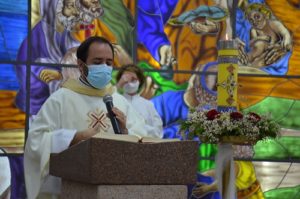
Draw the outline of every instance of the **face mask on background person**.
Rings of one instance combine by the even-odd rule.
[[[104,88],[111,80],[112,78],[112,67],[105,64],[90,64],[92,65],[88,65],[88,74],[86,78],[89,84],[95,88],[100,89]]]
[[[123,88],[125,93],[129,94],[133,94],[137,93],[139,86],[139,81],[133,81],[135,82],[130,82],[125,84]]]

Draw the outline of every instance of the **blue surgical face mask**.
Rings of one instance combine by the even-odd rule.
[[[98,89],[102,89],[103,88],[111,81],[112,77],[112,67],[105,64],[94,64],[92,65],[88,65],[88,74],[86,78],[89,84],[94,87]]]

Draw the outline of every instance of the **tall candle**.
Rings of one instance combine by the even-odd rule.
[[[234,40],[220,40],[218,43],[218,74],[217,101],[218,111],[230,111],[237,110],[237,89],[238,59],[238,55],[237,42]]]

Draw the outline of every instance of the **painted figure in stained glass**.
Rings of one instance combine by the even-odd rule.
[[[244,67],[240,67],[240,72],[243,72],[259,74],[269,74],[282,75],[286,73],[288,68],[288,61],[291,54],[290,50],[292,44],[291,35],[287,29],[283,26],[281,22],[276,19],[268,19],[263,13],[269,10],[268,14],[271,15],[271,11],[260,1],[253,0],[248,2],[242,1],[241,6],[238,10],[237,15],[237,35],[240,41],[240,61],[243,63],[246,59],[251,66]],[[220,34],[224,35],[222,28],[224,29],[224,24],[226,13],[225,9],[214,6],[199,6],[198,8],[185,12],[177,17],[170,20],[170,25],[188,25],[194,33],[203,35],[207,33],[221,37]],[[206,85],[212,83],[215,79],[212,74],[208,76],[200,75],[198,79],[196,74],[191,77],[189,82],[190,84],[184,94],[183,93],[184,105],[193,106],[206,102],[201,99],[204,97],[213,98],[216,94],[214,85]],[[260,31],[260,33],[265,35],[264,37],[272,38],[272,48],[268,47],[266,52],[259,55],[265,64],[257,67],[253,67],[255,55],[263,48],[258,48],[258,52],[254,49],[251,48],[251,44],[258,45],[266,41],[261,41],[261,37],[254,37],[255,27],[260,25],[253,27],[245,17],[245,13],[248,13],[249,17],[261,16],[265,16],[263,24],[268,24],[272,22],[275,28],[269,28],[274,32],[266,31],[264,32]],[[195,67],[194,71],[205,72],[216,72],[217,62],[211,62],[206,64]],[[186,116],[183,115],[179,116],[174,111],[171,118],[176,117],[184,119]],[[160,96],[156,96],[153,100],[159,104],[164,103],[159,101]],[[171,95],[172,91],[164,94],[160,100],[167,99],[166,95]],[[266,11],[257,13],[257,7]],[[249,63],[249,57],[251,57],[253,63]],[[252,39],[249,37],[252,31]],[[170,123],[174,124],[173,119]],[[170,127],[167,123],[166,127]],[[176,93],[179,94],[180,90]],[[212,12],[206,12],[210,10]],[[207,83],[208,80],[211,83]],[[260,4],[256,2],[261,2]],[[257,24],[257,22],[252,23]]]
[[[167,128],[165,131],[165,136],[175,136],[176,132],[176,123],[175,121],[179,119],[185,119],[188,106],[193,107],[200,104],[204,104],[213,101],[216,94],[215,90],[215,76],[193,75],[190,80],[190,84],[186,92],[176,91],[169,91],[152,99],[162,116],[164,123]],[[226,13],[225,9],[221,9],[220,7],[208,6],[200,6],[193,10],[183,13],[176,18],[169,20],[170,24],[175,26],[182,25],[187,25],[191,28],[193,33],[200,34],[209,34],[214,35],[221,34],[222,28],[224,26],[223,21],[225,21]],[[244,178],[242,175],[238,175],[238,179],[236,180],[240,182],[238,189],[242,189],[250,187],[256,182],[255,172],[252,168],[250,173],[248,172],[249,176],[255,180],[250,183],[241,183]],[[195,70],[210,72],[216,72],[216,67],[217,63],[212,62],[202,66],[198,66]],[[282,38],[286,38],[287,43],[291,44],[291,36],[289,39],[289,33],[285,27],[277,20],[276,23],[279,30],[283,33]],[[209,190],[211,189],[204,190],[208,187],[203,186],[199,186],[198,194],[202,195],[206,195],[207,192],[215,190],[215,189]],[[248,193],[252,198],[262,194],[261,190],[257,189]],[[273,59],[273,63],[279,60],[283,56],[278,56],[277,59],[269,53],[268,59]],[[250,31],[245,31],[241,36],[242,43],[246,42],[248,46],[250,41],[242,41],[246,34],[250,34]],[[245,1],[240,1],[241,8],[244,10],[247,6]],[[262,74],[265,72],[253,69],[254,72]],[[172,110],[172,114],[167,114],[165,110]],[[244,166],[238,166],[240,171],[244,170]],[[242,26],[243,25],[248,22],[244,18]],[[254,166],[250,163],[244,165],[249,166]],[[250,30],[250,25],[247,23],[248,30]],[[173,106],[173,109],[166,108],[165,106],[169,107]],[[269,35],[269,32],[264,33]],[[174,102],[170,104],[171,100]],[[241,47],[245,48],[245,45]],[[242,11],[243,15],[244,11]],[[273,51],[273,53],[277,54]]]
[[[162,1],[156,0],[151,1],[138,1],[137,18],[137,36],[138,42],[144,46],[148,50],[151,55],[156,61],[161,69],[166,70],[172,70],[173,66],[176,62],[175,56],[173,55],[173,51],[172,46],[164,30],[164,27],[168,20],[171,16],[177,4],[178,0],[166,0]],[[173,77],[172,73],[164,73],[163,76],[167,79],[172,79]]]
[[[264,4],[260,4],[256,3],[254,4],[250,4],[246,10],[245,13],[246,16],[251,25],[250,34],[250,43],[249,41],[250,50],[246,56],[240,56],[247,59],[241,59],[243,65],[244,64],[253,67],[260,68],[274,63],[283,57],[286,53],[292,49],[292,38],[290,33],[284,25],[278,20],[273,16],[272,11]]]
[[[35,115],[52,92],[56,90],[62,81],[65,81],[68,76],[74,77],[78,75],[78,71],[71,68],[63,69],[55,65],[61,63],[74,64],[74,54],[81,41],[90,36],[97,35],[102,35],[111,41],[116,42],[120,45],[115,45],[119,51],[115,54],[128,58],[132,53],[132,45],[127,45],[133,43],[133,35],[132,33],[134,25],[132,15],[124,5],[123,0],[102,0],[101,2],[97,0],[37,0],[32,2],[32,7],[34,11],[31,16],[37,16],[32,23],[33,27],[31,31],[31,40],[25,39],[19,49],[17,59],[24,62],[28,60],[39,64],[32,64],[30,68],[20,64],[15,66],[16,75],[20,86],[15,101],[17,108],[24,112],[26,111],[26,95],[30,93],[30,106],[29,115]],[[18,181],[14,185],[13,190],[19,195],[23,195],[24,185],[22,178],[24,178],[23,167],[23,156],[12,158],[14,169],[12,173],[16,175],[11,182]],[[30,92],[27,87],[26,80],[30,80]],[[43,63],[53,64],[46,66]],[[26,78],[29,73],[30,77]],[[111,3],[114,5],[112,9]]]
[[[127,54],[122,56],[129,59],[132,52],[132,45],[125,44],[133,40],[132,32],[134,25],[132,17],[130,13],[121,0],[110,1],[106,0],[101,1],[95,0],[39,0],[39,14],[41,18],[33,28],[31,34],[32,41],[31,48],[31,61],[38,63],[50,63],[55,64],[60,63],[65,54],[71,49],[75,48],[86,38],[95,35],[101,35],[111,40],[119,43],[118,48],[120,53]],[[61,68],[53,66],[42,66],[42,64],[38,66],[31,66],[30,89],[30,114],[34,116],[51,93],[56,90],[62,78],[61,72]],[[16,106],[25,112],[26,80],[26,66],[22,65],[16,65],[16,71],[20,84],[20,88],[16,97]],[[23,61],[27,60],[28,41],[26,38],[19,49],[18,60]],[[114,9],[111,8],[111,3],[114,3]],[[126,20],[121,21],[120,18],[125,18]]]
[[[220,22],[226,19],[227,15],[228,15],[226,11],[223,9],[217,6],[210,6],[202,5],[197,8],[183,13],[180,16],[176,18],[171,18],[168,22],[168,24],[175,26],[184,25],[189,25],[194,34],[213,34],[213,35],[218,33],[220,29]]]

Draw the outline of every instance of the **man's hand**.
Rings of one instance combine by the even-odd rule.
[[[275,45],[270,45],[264,53],[264,57],[266,65],[270,65],[270,64],[274,63],[284,56],[286,53],[286,51],[281,45],[277,44],[273,44]]]
[[[119,122],[122,134],[128,134],[128,131],[126,127],[126,123],[127,119],[125,114],[122,111],[115,107],[113,107],[112,110],[114,114],[115,114],[117,119]]]
[[[282,42],[282,47],[287,51],[291,51],[292,47],[292,42],[289,36],[288,38],[284,38]]]
[[[190,27],[193,33],[198,34],[214,34],[218,33],[219,29],[219,24],[215,22],[208,20],[204,21],[206,22],[202,22],[196,21],[195,20],[189,23],[189,27]]]
[[[162,46],[161,46],[159,50],[160,60],[160,65],[162,66],[164,65],[169,66],[175,64],[176,64],[176,60],[173,55],[172,53],[172,49],[170,45],[164,45]]]
[[[150,76],[147,76],[145,82],[145,86],[144,86],[142,91],[141,92],[141,96],[147,99],[150,99],[155,96],[155,94],[156,90],[160,87],[156,84],[155,83]]]
[[[159,48],[160,61],[160,65],[162,70],[166,70],[173,71],[173,65],[177,64],[176,58],[174,57],[172,53],[172,49],[170,45],[164,45]],[[166,79],[171,80],[173,79],[173,72],[160,72],[161,76]]]
[[[62,76],[60,72],[55,70],[47,69],[43,69],[45,70],[42,70],[39,76],[39,77],[43,82],[48,83],[51,81],[55,80],[59,80],[62,79]]]
[[[88,129],[81,131],[76,132],[76,133],[73,139],[70,144],[70,146],[71,146],[80,142],[88,139],[97,134],[99,131],[93,128],[89,128],[91,129]]]
[[[241,40],[238,38],[236,40],[238,44],[238,49],[239,55],[238,53],[239,64],[242,65],[248,65],[249,63],[249,58],[246,52],[245,51],[245,43]]]

